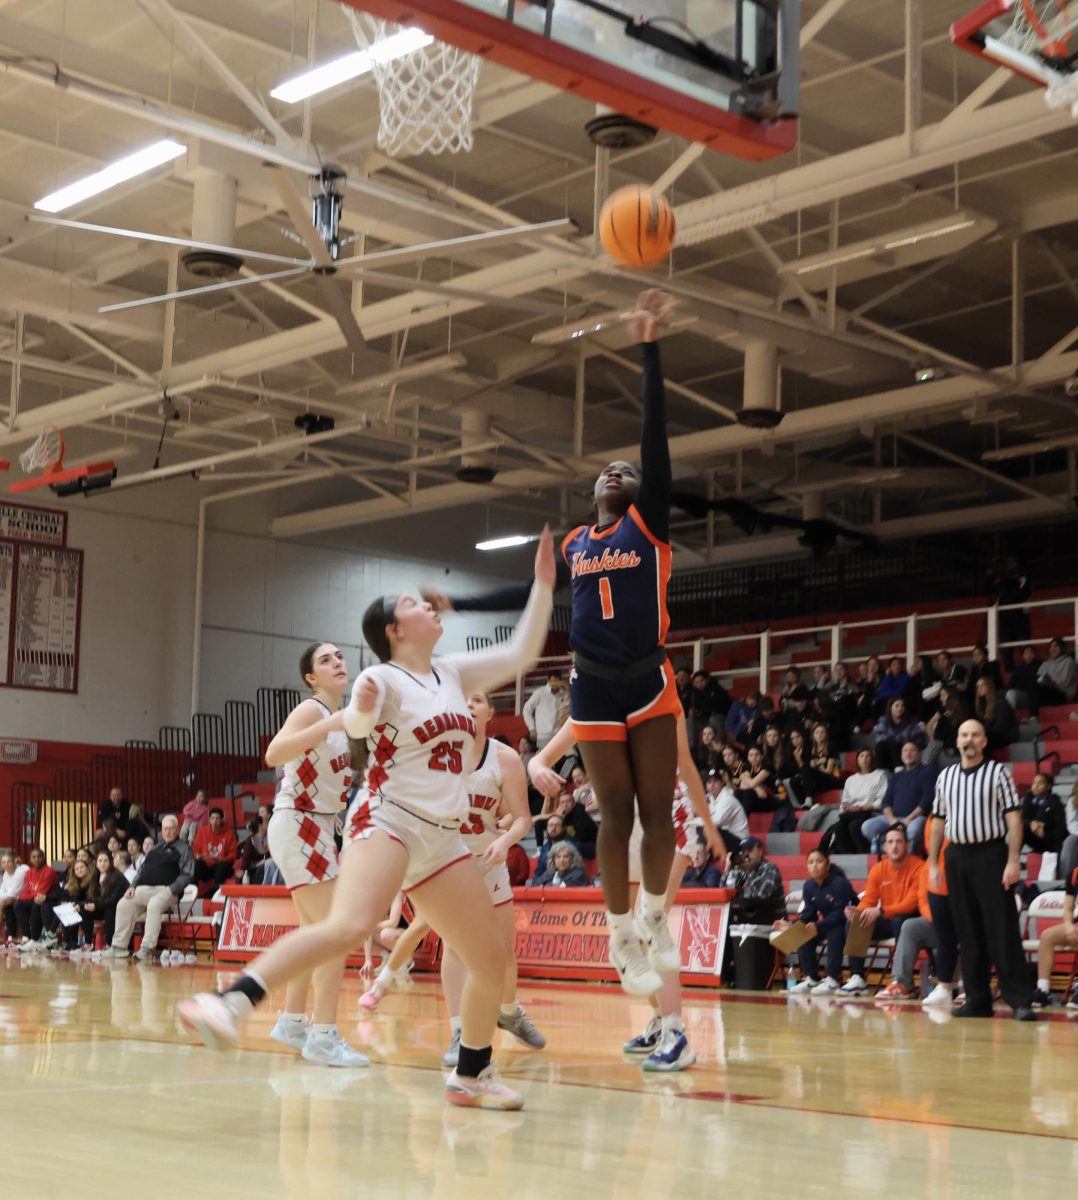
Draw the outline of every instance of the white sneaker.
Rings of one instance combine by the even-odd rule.
[[[844,986],[838,989],[840,995],[847,996],[857,996],[867,994],[869,990],[868,986],[864,978],[857,974],[853,974]]]
[[[524,1107],[524,1098],[501,1082],[496,1066],[492,1063],[476,1077],[462,1077],[454,1070],[447,1079],[445,1087],[445,1099],[450,1103],[458,1106],[504,1110],[518,1110]]]
[[[609,960],[618,973],[623,990],[630,995],[645,997],[655,994],[662,988],[662,980],[658,973],[645,957],[640,941],[634,933],[615,942],[614,938],[610,939]]]
[[[155,946],[147,946],[144,942],[133,956],[136,961],[143,962],[152,962],[155,954]],[[167,955],[168,951],[163,953]],[[163,962],[166,962],[163,956]]]
[[[929,1008],[951,1008],[953,1004],[953,990],[951,986],[938,983],[933,989],[922,1001],[922,1007]]]
[[[213,993],[200,993],[178,1002],[176,1010],[177,1020],[181,1031],[195,1035],[210,1049],[221,1050],[233,1048],[238,1044],[240,1028],[236,1015],[222,997]]]
[[[310,1020],[305,1016],[299,1021],[290,1020],[286,1017],[285,1013],[281,1012],[269,1034],[270,1038],[283,1045],[299,1050],[304,1049],[310,1030]]]
[[[101,956],[103,960],[114,959],[122,959],[127,960],[130,956],[130,951],[126,948],[121,948],[114,946],[110,946],[101,952]]]
[[[451,1041],[447,1049],[443,1055],[442,1062],[443,1066],[455,1068],[458,1061],[461,1042],[461,1034],[460,1030],[454,1030],[452,1034]]]
[[[344,1068],[369,1067],[370,1059],[350,1045],[335,1026],[332,1031],[323,1033],[311,1030],[302,1049],[302,1057],[307,1061],[333,1067]]]
[[[788,994],[804,994],[812,992],[818,985],[817,981],[807,976],[788,990]]]
[[[684,1070],[695,1064],[697,1058],[689,1045],[684,1030],[668,1030],[662,1034],[659,1045],[651,1055],[647,1057],[641,1065],[643,1070],[657,1072],[674,1072]]]
[[[811,986],[810,991],[812,995],[823,996],[834,995],[842,990],[838,981],[832,977],[826,977],[825,979]]]
[[[634,924],[641,941],[648,947],[648,959],[652,968],[659,974],[678,973],[681,968],[680,953],[673,941],[669,931],[667,915],[664,911],[659,917],[641,914],[637,916]]]

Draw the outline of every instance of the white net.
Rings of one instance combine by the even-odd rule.
[[[469,151],[472,147],[472,114],[474,94],[482,59],[435,40],[418,29],[406,28],[348,9],[344,9],[360,48],[369,54],[379,93],[380,115],[378,146],[390,156]]]
[[[63,441],[59,430],[54,427],[46,427],[30,446],[19,454],[19,462],[25,472],[40,470],[61,460],[63,455]]]
[[[1013,0],[1010,25],[1001,33],[1000,40],[1024,54],[1031,55],[1041,52],[1057,58],[1067,58],[1070,35],[1078,26],[1078,4],[1071,0]]]

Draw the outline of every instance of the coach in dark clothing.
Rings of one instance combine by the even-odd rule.
[[[108,799],[99,806],[97,816],[97,827],[103,830],[107,836],[117,836],[123,846],[129,839],[134,838],[141,844],[147,836],[151,836],[152,830],[143,818],[142,811],[138,805],[128,801],[119,787],[113,787],[110,792]]]
[[[1002,997],[1011,1005],[1016,1020],[1033,1021],[1032,990],[1020,933],[1017,910],[1011,891],[1021,877],[1019,858],[1023,840],[1020,802],[1008,766],[984,758],[987,738],[982,722],[972,717],[961,724],[957,739],[960,762],[942,771],[937,782],[932,815],[943,819],[932,823],[928,856],[930,889],[938,890],[941,883],[938,860],[945,836],[948,842],[945,865],[950,904],[960,947],[967,999],[954,1015],[966,1017],[992,1016],[991,969],[994,962]]]

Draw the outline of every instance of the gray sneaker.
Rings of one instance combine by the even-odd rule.
[[[130,956],[130,952],[128,948],[122,948],[115,946],[110,946],[101,952],[101,956],[102,960],[115,959],[122,959],[127,960]]]
[[[538,1049],[544,1048],[546,1044],[545,1038],[537,1029],[528,1016],[522,1005],[518,1002],[515,1016],[508,1016],[503,1013],[498,1014],[497,1028],[510,1033],[521,1042],[531,1048]]]
[[[153,961],[155,952],[155,947],[143,943],[138,951],[135,952],[133,956],[135,960],[140,962]]]
[[[461,1040],[461,1035],[459,1030],[453,1032],[452,1038],[448,1048],[443,1055],[442,1061],[443,1066],[455,1068],[457,1064],[459,1055]]]

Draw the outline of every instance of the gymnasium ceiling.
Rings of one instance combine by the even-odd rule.
[[[667,271],[636,278],[591,252],[597,157],[582,128],[594,106],[490,64],[480,71],[474,150],[468,154],[389,160],[376,149],[377,96],[369,77],[292,107],[267,98],[277,82],[356,47],[340,10],[323,0],[0,0],[0,372],[0,457],[13,460],[47,421],[63,427],[68,462],[113,457],[121,473],[112,492],[79,503],[136,506],[207,499],[210,522],[285,537],[414,554],[514,574],[528,554],[478,555],[476,540],[584,519],[596,467],[638,439],[638,375],[618,331],[581,343],[535,346],[532,335],[630,302],[642,283],[659,282],[676,295],[684,325],[664,341],[675,471],[680,482],[799,515],[827,515],[888,537],[1052,519],[1072,511],[1074,449],[996,459],[995,452],[1047,439],[1078,439],[1078,405],[1063,388],[1078,367],[1078,124],[1045,106],[1043,92],[952,48],[946,30],[972,0],[803,0],[801,142],[791,154],[759,166],[705,151],[696,158],[673,136],[608,156],[609,187],[675,174],[670,193],[685,240]],[[154,294],[198,282],[176,266],[173,247],[29,223],[36,198],[166,134],[186,143],[188,155],[64,213],[65,218],[190,237],[195,178],[210,169],[237,180],[237,245],[295,256],[287,215],[261,161],[275,156],[303,189],[302,164],[337,161],[349,171],[343,223],[368,251],[568,215],[581,235],[389,268],[401,275],[465,287],[481,296],[459,299],[365,282],[352,298],[369,350],[358,360],[322,308],[311,277],[101,315],[100,305]],[[795,552],[793,536],[746,540],[724,523],[682,520],[675,530],[679,567]],[[745,346],[755,338],[777,345],[784,421],[770,434],[738,426]],[[861,258],[800,276],[788,264],[865,241],[902,240],[911,228],[949,220],[964,229],[917,243],[916,251]],[[499,475],[491,486],[458,483],[463,437]],[[304,413],[333,415],[335,432],[307,444],[293,424]],[[156,470],[163,390],[177,407]],[[504,306],[510,295],[545,305],[546,313]],[[932,368],[939,378],[915,384],[916,369]],[[456,356],[423,377],[423,363]]]

